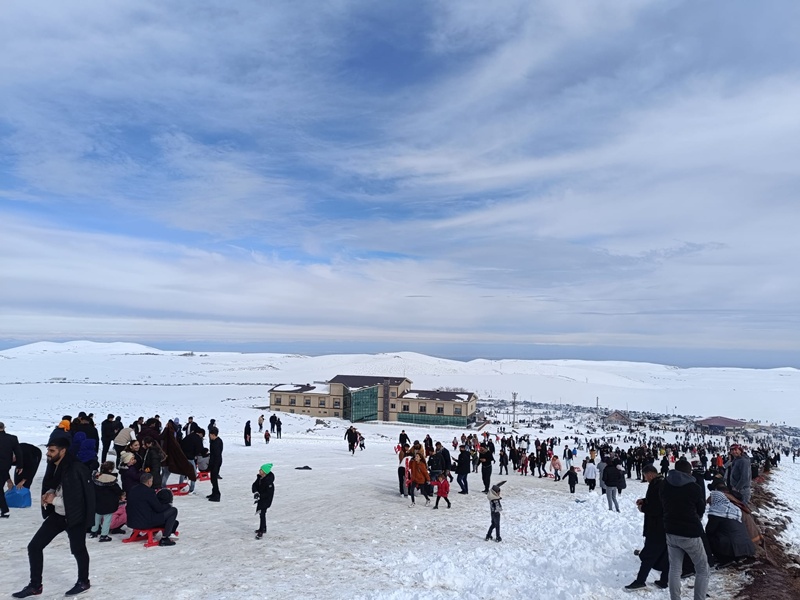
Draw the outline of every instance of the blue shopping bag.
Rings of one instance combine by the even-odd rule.
[[[24,508],[32,506],[31,494],[29,489],[24,487],[20,489],[13,487],[12,489],[5,492],[6,502],[10,508]]]

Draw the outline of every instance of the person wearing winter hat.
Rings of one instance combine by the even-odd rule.
[[[259,528],[255,531],[256,539],[261,539],[266,532],[266,510],[271,507],[274,494],[274,475],[272,472],[273,463],[265,463],[259,470],[256,479],[252,485],[252,489],[256,506],[256,513],[259,514]]]
[[[487,494],[487,498],[490,503],[491,524],[486,536],[486,541],[490,541],[492,538],[492,532],[494,531],[496,535],[495,541],[498,542],[502,541],[500,533],[500,518],[502,510],[500,491],[501,493],[501,486],[507,481],[502,481],[494,485],[493,485]]]

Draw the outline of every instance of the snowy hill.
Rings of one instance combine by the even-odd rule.
[[[474,391],[482,398],[510,398],[515,391],[521,401],[546,402],[594,406],[598,397],[601,407],[701,416],[724,415],[734,418],[800,425],[800,372],[796,369],[680,368],[646,363],[581,361],[577,360],[475,360],[467,362],[437,358],[411,352],[310,356],[263,353],[246,354],[217,352],[208,353],[168,352],[137,344],[76,341],[64,343],[40,342],[0,352],[0,356],[15,359],[0,361],[0,383],[44,383],[61,377],[72,383],[173,385],[252,384],[260,386],[326,380],[338,374],[409,377],[416,388],[433,389],[442,387],[463,388]]]

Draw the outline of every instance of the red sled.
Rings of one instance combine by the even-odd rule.
[[[180,483],[176,484],[169,484],[164,486],[172,492],[173,496],[184,496],[189,494],[189,483]]]
[[[133,542],[146,541],[144,545],[146,547],[151,547],[159,545],[159,542],[155,540],[154,535],[159,532],[163,533],[163,528],[152,528],[148,529],[134,529],[129,537],[122,540],[123,543],[129,543]],[[174,535],[179,537],[179,532],[175,530]]]
[[[196,481],[200,482],[201,481],[211,481],[210,472],[206,471],[204,472],[197,472],[197,474]]]

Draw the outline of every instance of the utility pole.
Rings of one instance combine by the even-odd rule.
[[[511,423],[512,429],[515,427],[516,419],[516,408],[517,392],[512,392],[512,409],[513,413],[512,424]]]

